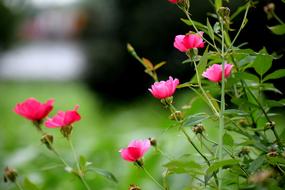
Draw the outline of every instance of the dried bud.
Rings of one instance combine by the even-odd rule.
[[[52,150],[52,147],[51,146],[53,142],[53,138],[54,139],[52,135],[46,134],[44,134],[41,139],[41,142],[46,145],[47,148],[51,150]]]
[[[274,121],[270,121],[272,122],[267,122],[265,128],[266,129],[271,129],[275,128],[276,124]]]
[[[199,124],[195,125],[192,129],[192,131],[196,134],[202,134],[205,130],[202,124]]]
[[[172,113],[169,117],[169,119],[174,120],[180,121],[183,120],[184,116],[184,114],[180,111],[175,111],[175,113]]]
[[[249,124],[247,120],[245,119],[240,119],[239,121],[239,125],[242,127],[247,127]]]
[[[250,151],[249,148],[245,147],[243,147],[238,154],[239,158],[240,157],[244,156],[249,155]]]
[[[6,167],[4,170],[4,182],[9,182],[7,181],[14,182],[15,182],[18,174],[17,174],[16,170],[12,169],[13,168]]]
[[[267,14],[272,14],[275,10],[275,4],[274,3],[270,3],[265,6],[264,7],[264,12]]]
[[[269,178],[272,176],[273,172],[272,170],[264,170],[260,171],[254,174],[249,177],[249,181],[252,183],[259,184],[264,182]]]
[[[156,147],[157,145],[157,141],[153,138],[149,138],[149,139],[151,146]]]
[[[268,152],[267,155],[267,156],[271,157],[275,157],[278,156],[278,152],[276,150],[272,150]]]
[[[60,131],[64,137],[69,138],[69,137],[71,133],[73,128],[72,125],[67,125],[69,126],[62,127],[61,126]]]
[[[142,189],[138,186],[133,184],[131,184],[128,189],[129,190],[140,190]]]
[[[223,18],[231,16],[230,15],[230,9],[227,7],[220,7],[218,10],[218,12],[219,16]]]

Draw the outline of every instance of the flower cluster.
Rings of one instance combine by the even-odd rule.
[[[46,103],[42,103],[37,100],[34,98],[29,98],[22,103],[18,103],[14,109],[14,112],[23,117],[34,122],[42,122],[52,110],[54,101],[53,99],[48,100]],[[70,126],[75,122],[80,120],[81,118],[78,112],[77,111],[79,107],[80,106],[75,106],[74,110],[69,110],[65,112],[61,111],[58,112],[54,117],[50,118],[47,119],[45,123],[44,123],[46,127],[51,128],[58,128],[56,127],[63,128],[69,126]]]

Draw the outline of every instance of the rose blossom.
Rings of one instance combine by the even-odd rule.
[[[202,48],[204,47],[204,43],[202,38],[203,34],[203,32],[198,32],[200,33],[193,34],[179,35],[175,36],[174,47],[178,49],[178,50],[182,52],[186,52],[191,49],[196,48]]]
[[[135,162],[141,159],[148,150],[149,149],[151,145],[149,140],[147,139],[143,140],[134,140],[130,142],[127,148],[124,148],[119,151],[121,153],[121,157],[125,160],[131,162]]]
[[[55,117],[50,118],[45,122],[45,126],[49,128],[64,127],[69,126],[75,122],[80,120],[81,118],[81,117],[77,111],[79,107],[80,106],[75,106],[74,110],[69,110],[65,112],[61,111],[58,111],[57,115],[53,116]]]
[[[39,121],[46,117],[50,112],[53,108],[53,106],[54,100],[52,99],[46,101],[46,103],[42,103],[37,100],[34,98],[28,98],[28,99],[21,103],[19,103],[15,106],[14,111],[14,112],[23,117],[24,117],[29,120],[35,121]]]
[[[163,99],[169,97],[171,97],[174,93],[178,84],[179,84],[179,80],[177,79],[173,79],[170,75],[169,80],[165,81],[156,82],[148,89],[155,98],[159,99]]]
[[[167,0],[171,3],[175,3],[174,4],[179,2],[177,1],[179,0]]]
[[[203,72],[202,76],[209,79],[210,81],[215,82],[220,82],[222,79],[222,65],[220,64],[213,64],[213,65],[209,67],[206,71]],[[224,74],[225,72],[225,78],[228,78],[230,76],[231,70],[233,66],[233,65],[225,63],[224,72],[225,70]]]

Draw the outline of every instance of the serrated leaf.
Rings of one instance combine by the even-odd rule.
[[[276,165],[280,164],[285,165],[285,158],[281,157],[267,157],[267,159],[271,164]]]
[[[112,182],[118,183],[118,181],[116,177],[110,172],[106,170],[99,168],[91,167],[93,168],[89,168],[89,170],[93,171],[102,176],[108,179],[109,180],[114,181]]]
[[[259,51],[259,53],[256,58],[252,65],[256,72],[261,76],[262,76],[271,68],[272,62],[273,59],[271,55],[268,54],[265,48],[263,48],[263,49]]]
[[[273,79],[278,79],[284,77],[285,77],[285,69],[280,69],[278,70],[277,70],[267,75],[267,76],[262,80],[265,81]]]
[[[227,133],[225,133],[223,139],[224,144],[228,146],[233,146],[234,145],[234,141],[232,137],[232,136]]]
[[[265,100],[265,104],[269,107],[271,108],[272,107],[284,107],[285,105],[285,99],[283,99],[278,101],[274,100]]]
[[[24,189],[31,190],[39,190],[41,189],[36,186],[38,185],[36,185],[27,178],[25,178],[23,184]]]
[[[205,120],[209,118],[209,115],[205,113],[198,113],[196,114],[195,114],[188,116],[185,120],[183,124],[183,127],[186,127],[193,126],[200,123]]]
[[[239,162],[239,160],[233,159],[227,159],[229,160],[224,160],[215,162],[211,164],[211,166],[207,169],[206,174],[206,175],[211,176],[212,174],[213,173],[219,169],[220,168],[225,167],[229,167],[235,165],[237,165]]]
[[[285,24],[279,24],[281,25],[277,25],[269,27],[268,27],[274,34],[279,35],[284,35],[285,33]]]

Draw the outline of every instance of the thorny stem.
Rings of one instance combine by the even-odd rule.
[[[79,162],[77,158],[77,154],[75,150],[72,142],[70,138],[67,138],[67,140],[70,146],[72,153],[73,151],[73,156],[76,163],[76,165],[78,172],[77,170],[77,175],[82,183],[85,187],[87,190],[91,190],[88,184],[84,178],[83,175],[85,174],[83,174],[79,164]]]

